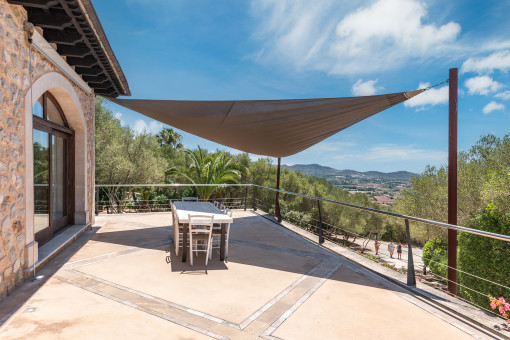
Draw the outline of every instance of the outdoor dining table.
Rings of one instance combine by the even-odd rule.
[[[188,247],[188,229],[186,225],[189,223],[189,215],[205,215],[214,216],[214,224],[221,224],[220,258],[223,262],[225,253],[226,224],[233,223],[233,218],[229,216],[209,202],[183,201],[178,201],[173,203],[174,204],[179,223],[185,225],[183,228],[183,241],[182,262],[186,262],[186,259]]]

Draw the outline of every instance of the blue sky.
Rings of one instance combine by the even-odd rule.
[[[428,84],[436,84],[448,79],[448,68],[459,68],[458,150],[467,150],[483,135],[492,133],[500,137],[510,132],[510,25],[510,2],[485,0],[422,1],[412,0],[342,1],[328,0],[194,1],[178,0],[95,0],[94,6],[113,49],[129,82],[133,98],[189,100],[275,99],[337,97],[390,93],[413,90]],[[440,86],[361,122],[296,155],[282,159],[283,164],[316,163],[340,169],[422,172],[427,164],[436,166],[447,163],[448,122],[448,88]],[[120,120],[136,130],[159,131],[164,125],[112,103],[110,107]],[[180,131],[187,148],[204,147],[210,149],[233,150]]]

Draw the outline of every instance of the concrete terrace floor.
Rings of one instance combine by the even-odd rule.
[[[236,210],[231,231],[229,256],[226,262],[220,262],[218,252],[213,253],[213,260],[205,268],[203,253],[196,258],[194,268],[176,256],[171,238],[171,213],[103,215],[96,218],[96,224],[39,272],[39,280],[26,283],[0,304],[1,339],[205,339],[209,338],[224,339],[453,339],[493,338],[488,334],[453,316],[404,289],[361,267],[304,239],[290,231],[249,211]]]

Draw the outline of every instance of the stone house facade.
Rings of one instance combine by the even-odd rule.
[[[0,285],[0,301],[18,284],[28,277],[39,261],[38,250],[42,245],[70,225],[88,225],[94,221],[94,98],[96,94],[111,97],[130,94],[126,81],[111,49],[90,1],[84,0],[26,2],[22,1],[0,0]]]

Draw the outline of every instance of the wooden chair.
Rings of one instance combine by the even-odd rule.
[[[217,223],[213,225],[212,234],[212,239],[211,250],[214,249],[220,249],[221,247],[221,224]],[[228,256],[229,233],[230,227],[230,223],[228,223],[225,227],[225,258],[229,257]],[[232,217],[232,210],[228,208],[226,208],[224,212],[230,217]],[[209,255],[209,258],[212,259],[212,250]]]
[[[226,208],[227,209],[225,204],[222,203],[219,208],[221,211],[225,212]]]
[[[197,202],[199,201],[198,197],[182,197],[182,202],[188,201],[192,201]]]
[[[190,263],[193,267],[193,252],[197,253],[200,252],[206,252],[205,261],[205,266],[207,266],[210,257],[211,247],[211,238],[214,221],[214,216],[208,215],[188,215],[189,219],[189,236]]]
[[[219,208],[219,204],[221,204],[217,201],[215,200],[214,199],[213,204],[216,208]]]

